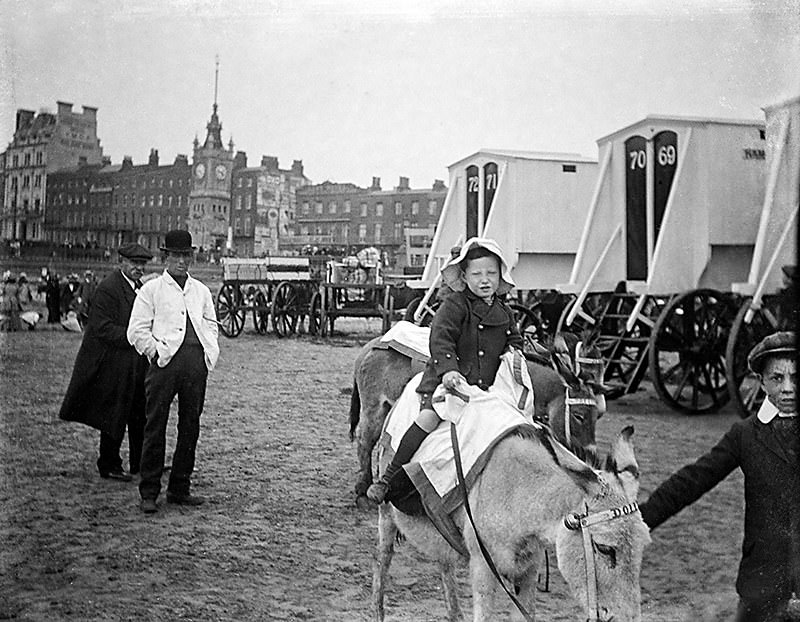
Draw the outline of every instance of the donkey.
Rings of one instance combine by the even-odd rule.
[[[395,350],[375,348],[381,337],[376,337],[362,347],[354,366],[354,381],[349,412],[351,441],[357,439],[357,452],[359,463],[359,473],[355,488],[357,505],[362,508],[372,507],[365,494],[373,479],[372,456],[387,414],[415,373],[411,358]],[[597,420],[605,410],[597,405],[596,386],[576,376],[560,356],[552,356],[556,369],[531,361],[526,362],[534,391],[534,419],[549,424],[557,439],[579,453],[591,457],[596,453],[595,430]],[[567,408],[567,388],[576,403]]]
[[[454,514],[454,520],[463,533],[469,555],[469,567],[473,601],[473,621],[482,622],[494,619],[492,611],[498,582],[481,552],[478,536],[503,578],[533,619],[538,553],[544,546],[555,548],[558,566],[574,597],[583,605],[586,620],[594,622],[639,622],[641,616],[639,579],[643,549],[650,541],[649,533],[635,503],[639,485],[639,472],[631,440],[633,429],[627,426],[618,436],[603,470],[594,469],[563,447],[546,429],[532,427],[499,441],[485,467],[469,491],[468,500],[473,513],[474,527],[468,520],[463,504]],[[384,621],[384,594],[388,570],[400,533],[410,544],[439,565],[449,621],[464,620],[457,596],[454,568],[461,556],[441,537],[427,517],[405,515],[390,504],[381,504],[378,513],[378,542],[372,586],[374,620]]]

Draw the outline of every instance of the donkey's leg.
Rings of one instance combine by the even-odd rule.
[[[497,582],[494,576],[482,557],[480,551],[474,551],[470,550],[470,572],[473,600],[473,618],[474,622],[488,622],[494,619],[493,613],[494,609],[494,599],[497,586]]]
[[[372,458],[374,449],[380,437],[384,421],[390,409],[390,405],[384,401],[371,400],[362,404],[361,417],[357,434],[358,442],[359,478],[355,488],[357,503],[361,508],[360,498],[365,498],[366,491],[373,482],[373,469]],[[367,503],[370,508],[375,505]]]
[[[440,561],[439,564],[444,596],[448,614],[448,620],[451,622],[463,622],[463,615],[458,598],[454,564],[449,561]]]
[[[394,545],[398,530],[393,518],[391,506],[382,503],[378,510],[378,542],[373,571],[372,593],[374,618],[375,622],[384,622],[384,596],[386,579],[394,550]]]

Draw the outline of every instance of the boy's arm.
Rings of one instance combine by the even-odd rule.
[[[693,463],[681,468],[660,485],[640,507],[643,519],[650,529],[654,529],[669,518],[701,497],[705,492],[709,491],[740,465],[741,459],[740,450],[741,444],[742,422],[737,422],[712,449]]]
[[[464,304],[458,304],[456,296],[448,296],[435,314],[432,322],[429,342],[431,356],[436,374],[440,378],[449,371],[459,371],[457,355],[457,343],[462,329],[462,325],[467,311]]]

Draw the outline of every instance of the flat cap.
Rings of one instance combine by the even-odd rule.
[[[777,355],[782,355],[793,356],[796,350],[796,335],[794,331],[783,331],[774,333],[766,337],[753,348],[748,356],[748,364],[750,369],[754,372],[758,374],[762,373],[763,368],[768,358]]]
[[[133,260],[138,260],[147,261],[153,258],[153,254],[148,249],[137,243],[132,243],[120,247],[117,252],[122,257]]]

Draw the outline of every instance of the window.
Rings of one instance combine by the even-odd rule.
[[[34,178],[34,187],[41,187],[41,182],[42,178],[41,174],[36,174]]]
[[[366,223],[359,224],[358,238],[359,242],[366,242],[367,232],[367,227]]]
[[[235,230],[236,234],[241,233],[241,218],[236,216],[235,221]]]
[[[252,182],[253,182],[252,178],[248,178],[247,181],[247,186],[248,188],[252,187]]]
[[[149,204],[150,208],[154,207],[155,203],[155,195],[150,195]]]
[[[252,195],[248,193],[245,197],[245,209],[251,210],[252,206]]]
[[[38,151],[36,155],[36,163],[37,165],[41,165],[43,162],[43,155],[41,151]]]
[[[343,210],[345,214],[350,214],[351,210],[351,202],[350,200],[346,200],[345,202],[344,200],[344,208]]]
[[[366,217],[367,215],[367,204],[365,203],[361,203],[360,208],[360,216],[362,217]]]
[[[301,212],[304,215],[309,215],[310,211],[310,207],[308,202],[303,202]]]
[[[383,204],[380,202],[376,204],[375,209],[376,213],[376,217],[383,217]]]
[[[402,216],[403,211],[402,208],[402,203],[398,201],[397,203],[396,201],[394,205],[395,209],[395,215],[398,216]]]
[[[436,215],[437,209],[437,201],[435,200],[431,200],[428,204],[428,209],[429,215],[434,216]]]
[[[163,196],[164,195],[160,194],[158,196],[158,204],[157,202],[158,207],[162,207],[163,205]]]
[[[349,224],[347,223],[343,223],[341,228],[342,236],[342,243],[346,243],[348,242],[349,234]]]
[[[576,171],[576,165],[572,164],[563,164],[562,167],[562,172],[569,173],[575,173]]]
[[[23,178],[22,188],[28,188],[30,185],[30,176],[28,175],[24,175]]]
[[[168,198],[168,208],[172,208],[173,206],[173,195],[169,195]]]
[[[238,187],[241,188],[242,188],[243,184],[243,178],[241,177],[239,177],[238,182]]]
[[[315,205],[315,213],[319,215],[323,214],[323,204],[320,202],[316,202]]]
[[[336,214],[337,212],[337,204],[334,200],[329,203],[329,214]]]
[[[417,201],[413,201],[411,205],[411,214],[414,215],[418,215],[419,213],[419,202]]]
[[[403,232],[403,227],[402,223],[395,223],[394,226],[394,230],[393,237],[395,241],[398,241],[402,240]]]
[[[382,230],[382,223],[375,223],[374,228],[374,241],[375,243],[379,243],[381,242]]]
[[[249,215],[245,216],[244,225],[244,234],[249,235],[251,231],[251,218]]]
[[[11,165],[14,167],[18,167],[19,165],[19,158],[17,154],[15,154],[14,156],[13,154],[12,160],[13,164]]]
[[[24,158],[24,164],[25,166],[29,166],[31,161],[31,154],[29,153],[25,153]]]

